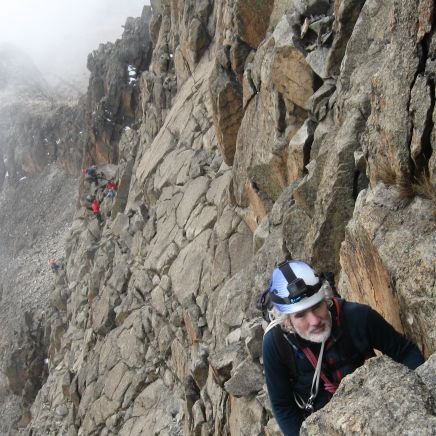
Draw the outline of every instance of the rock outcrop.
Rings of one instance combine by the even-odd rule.
[[[104,173],[120,182],[115,199],[102,198],[103,225],[84,211],[78,211],[66,242],[66,273],[53,290],[56,311],[50,318],[49,375],[33,404],[28,429],[32,434],[171,435],[279,434],[263,384],[260,351],[264,325],[254,303],[259,292],[265,288],[272,266],[286,255],[307,260],[320,270],[337,272],[339,293],[351,299],[369,303],[396,327],[415,341],[431,361],[414,373],[383,358],[374,359],[345,379],[331,403],[305,423],[304,434],[378,434],[380,428],[392,428],[397,433],[412,432],[412,428],[429,435],[434,429],[434,384],[431,377],[435,350],[435,266],[434,80],[436,72],[433,2],[415,0],[263,1],[227,0],[181,1],[153,0],[140,18],[128,21],[123,38],[114,45],[101,46],[87,61],[92,73],[88,96],[85,162],[97,162]],[[97,187],[82,183],[81,194]],[[411,409],[402,415],[406,403]]]
[[[3,44],[0,48],[0,94],[1,98],[0,109],[0,176],[0,189],[3,184],[7,174],[9,182],[14,183],[22,177],[27,176],[34,176],[44,171],[47,165],[58,163],[63,166],[68,174],[73,175],[78,173],[82,159],[82,151],[85,138],[83,121],[84,113],[84,105],[75,101],[61,101],[47,84],[41,74],[26,55],[14,48]]]
[[[305,435],[334,434],[339,435],[365,435],[394,433],[399,434],[410,434],[433,435],[436,427],[436,409],[434,384],[427,384],[425,374],[435,374],[434,358],[422,366],[415,373],[383,356],[378,358],[370,359],[366,364],[344,380],[331,402],[326,405],[321,412],[315,414],[305,421],[300,434]]]
[[[134,123],[136,112],[140,110],[138,81],[141,73],[148,68],[151,56],[151,43],[148,29],[149,9],[144,9],[143,16],[139,18],[130,18],[126,21],[122,38],[113,43],[100,44],[99,48],[88,55],[87,66],[91,73],[89,83],[86,108],[86,130],[88,138],[84,151],[85,162],[100,163],[113,163],[120,160],[118,146],[122,130]]]

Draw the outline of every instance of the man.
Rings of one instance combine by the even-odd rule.
[[[416,346],[401,335],[375,311],[366,305],[351,303],[333,296],[330,284],[320,276],[306,263],[296,260],[288,260],[274,268],[269,289],[262,295],[261,304],[268,311],[271,322],[265,333],[263,341],[263,363],[267,386],[275,418],[285,436],[298,435],[302,422],[310,413],[323,407],[331,398],[342,378],[363,364],[366,359],[374,355],[374,349],[379,350],[394,360],[414,369],[423,362],[422,354]]]
[[[90,208],[96,217],[99,223],[102,224],[103,222],[102,217],[100,211],[100,205],[99,201],[95,198],[94,198],[91,203]]]
[[[86,168],[82,168],[82,172],[88,180],[90,180],[96,184],[94,185],[98,185],[99,179],[103,177],[103,173],[99,173],[97,172],[97,168],[96,164]]]
[[[57,273],[60,267],[60,266],[53,257],[48,260],[48,265],[49,265],[51,270],[53,273]]]
[[[114,198],[116,194],[116,191],[118,187],[117,183],[113,180],[112,179],[108,181],[103,192],[104,196],[110,198]]]

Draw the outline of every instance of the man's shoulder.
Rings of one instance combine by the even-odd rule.
[[[342,312],[341,318],[344,319],[347,324],[351,323],[352,325],[356,325],[362,323],[366,323],[369,314],[371,310],[372,310],[370,306],[365,304],[347,301],[348,300],[341,300],[341,314]]]
[[[284,344],[288,341],[285,338],[285,334],[289,339],[289,335],[283,331],[283,330],[278,324],[265,333],[263,337],[263,349],[270,349],[274,348],[276,351],[280,348],[282,348]]]
[[[263,345],[269,347],[277,341],[277,336],[281,334],[282,331],[280,326],[276,325],[265,333],[263,337]]]
[[[340,301],[343,313],[365,313],[369,311],[367,310],[371,310],[371,309],[369,305],[355,302],[352,302],[345,299],[341,299]]]

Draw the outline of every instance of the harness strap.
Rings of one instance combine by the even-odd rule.
[[[330,393],[333,394],[335,393],[338,387],[338,385],[330,381],[323,371],[321,369],[320,374],[320,376],[324,383],[325,390]],[[319,358],[322,358],[321,354],[318,359],[316,357],[310,348],[306,347],[302,349],[302,350],[306,357],[314,368],[316,369]]]
[[[319,386],[319,382],[321,371],[322,358],[325,344],[325,341],[322,341],[319,357],[317,362],[315,362],[315,370],[310,391],[310,395],[306,403],[294,390],[294,398],[298,406],[307,412],[311,414],[314,410],[314,402],[316,397],[318,393]]]
[[[335,297],[332,298],[332,299],[334,303],[336,311],[336,319],[338,327],[341,327],[341,320],[340,313],[341,311],[339,299]]]

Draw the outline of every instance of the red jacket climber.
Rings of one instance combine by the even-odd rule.
[[[100,205],[97,199],[94,199],[91,203],[90,207],[91,209],[96,215],[100,213]]]
[[[104,196],[110,198],[114,198],[115,196],[118,185],[117,184],[114,180],[109,180],[106,185],[104,191]]]
[[[111,189],[116,190],[117,188],[117,183],[115,181],[111,180],[109,180],[106,185],[106,189]]]

